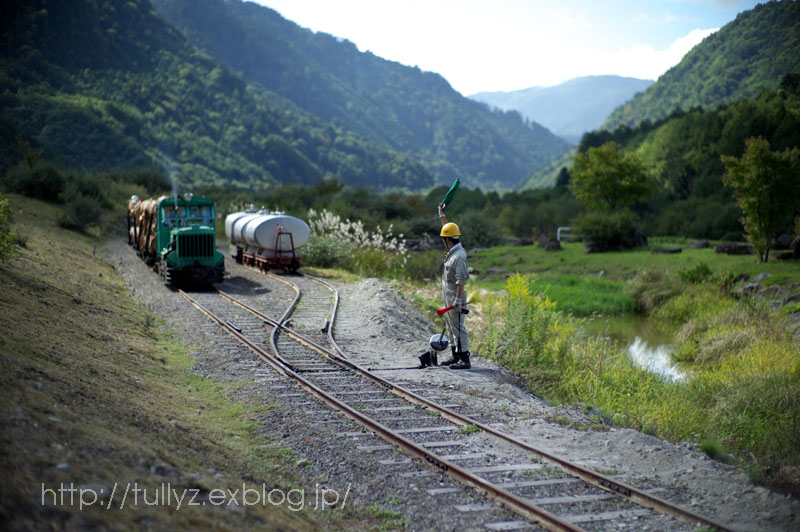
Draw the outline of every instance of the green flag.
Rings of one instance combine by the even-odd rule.
[[[460,184],[460,180],[457,178],[452,185],[446,194],[442,202],[443,206],[448,206],[452,200],[455,193]]]

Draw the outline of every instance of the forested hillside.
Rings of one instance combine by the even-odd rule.
[[[148,0],[77,0],[69,2],[36,1],[3,3],[0,12],[0,172],[22,159],[18,144],[27,143],[44,158],[65,166],[91,170],[159,166],[177,175],[182,185],[259,186],[275,182],[312,183],[326,177],[335,177],[354,186],[421,188],[433,184],[431,175],[420,163],[389,148],[365,140],[340,125],[325,122],[257,86],[250,85],[224,65],[190,45],[181,34],[157,15]]]
[[[665,117],[677,109],[686,111],[695,107],[713,108],[745,98],[755,98],[763,89],[775,90],[785,73],[800,72],[800,1],[771,1],[739,14],[736,19],[705,39],[687,54],[678,65],[666,72],[650,87],[631,101],[617,108],[603,126],[609,130],[621,125],[635,126],[645,120],[657,120]]]
[[[440,184],[459,176],[466,184],[486,188],[515,186],[520,179],[568,150],[568,144],[539,125],[523,119],[515,112],[493,111],[456,93],[440,75],[384,60],[368,52],[362,53],[349,41],[322,33],[314,33],[286,20],[273,10],[238,0],[154,0],[155,7],[196,45],[243,75],[248,81],[255,82],[295,103],[299,107],[327,121],[342,125],[373,142],[387,145],[422,162]]]
[[[509,92],[484,92],[471,95],[471,99],[483,102],[503,110],[517,110],[525,117],[546,127],[552,132],[573,143],[577,144],[584,132],[595,130],[601,126],[611,112],[620,105],[628,101],[637,93],[643,91],[654,82],[647,80],[608,75],[606,76],[589,76],[576,78],[552,87],[535,87]]]
[[[647,201],[636,207],[647,234],[738,240],[742,238],[741,211],[734,200],[731,189],[725,186],[722,179],[725,169],[720,155],[742,156],[747,137],[764,137],[774,152],[800,146],[800,74],[791,74],[784,77],[775,91],[763,91],[757,98],[741,100],[720,108],[707,110],[697,108],[687,112],[677,111],[667,118],[652,123],[648,121],[633,129],[623,126],[613,131],[597,131],[584,136],[579,147],[580,152],[613,141],[638,154],[655,180],[657,187]],[[800,191],[800,176],[796,176],[797,188]]]

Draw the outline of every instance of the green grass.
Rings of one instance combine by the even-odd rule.
[[[471,424],[468,425],[464,426],[463,428],[459,430],[459,434],[463,434],[466,435],[480,432],[483,430],[481,429],[475,425]]]
[[[385,531],[403,530],[407,528],[405,522],[402,518],[402,513],[398,511],[390,510],[384,508],[377,504],[374,504],[367,508],[367,510],[375,519],[384,521],[383,523],[375,529],[382,532]]]
[[[568,313],[580,316],[585,316],[596,314],[612,315],[634,313],[637,309],[636,300],[630,295],[626,293],[626,282],[621,280],[611,280],[595,275],[561,274],[553,272],[547,272],[531,277],[531,287],[535,292],[547,297],[557,303],[558,308]],[[482,288],[490,289],[494,291],[501,291],[506,281],[499,279],[470,281]]]
[[[583,242],[563,243],[563,251],[547,252],[537,246],[504,246],[487,249],[470,258],[470,265],[483,272],[490,268],[506,269],[510,272],[586,276],[599,276],[601,271],[603,279],[620,280],[629,280],[649,267],[674,272],[690,269],[703,262],[714,272],[744,273],[754,276],[765,271],[774,277],[778,276],[785,282],[800,282],[800,270],[795,262],[771,260],[767,264],[758,262],[756,255],[732,256],[715,253],[713,248],[699,249],[684,248],[680,254],[652,254],[649,249],[666,245],[657,239],[651,239],[650,246],[627,251],[583,254]],[[503,280],[496,278],[494,287]]]
[[[770,274],[762,285],[800,283],[800,270],[795,262],[773,260],[766,264],[758,262],[755,256],[731,256],[715,253],[713,248],[689,249],[692,240],[663,238],[651,239],[650,246],[629,251],[583,254],[583,242],[563,243],[563,251],[547,252],[537,246],[505,246],[486,249],[470,258],[470,265],[480,272],[479,279],[471,278],[467,289],[474,292],[475,288],[496,291],[504,289],[506,274],[486,276],[487,269],[505,270],[510,273],[534,274],[532,284],[534,290],[549,297],[562,311],[579,316],[596,314],[611,315],[629,314],[642,310],[648,313],[653,306],[674,295],[676,287],[669,278],[701,271],[709,271],[714,279],[723,279],[733,275],[746,274],[752,277],[761,273]],[[649,249],[666,245],[681,245],[685,247],[680,254],[652,254]],[[632,291],[630,281],[641,276],[644,272],[654,272],[657,278],[647,279],[638,292]]]
[[[596,277],[584,277],[577,275],[561,275],[552,273],[547,275],[536,276],[532,281],[532,288],[556,302],[559,309],[577,315],[590,315],[594,313],[607,314],[623,314],[635,312],[637,304],[633,297],[625,293],[625,283],[621,281],[614,281]]]

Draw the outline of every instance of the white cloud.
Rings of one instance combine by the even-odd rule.
[[[585,30],[590,29],[593,27],[592,23],[585,18],[582,14],[572,15],[562,12],[559,16],[559,21],[562,26],[574,30]]]
[[[659,24],[657,25],[668,24],[680,21],[680,17],[670,12],[666,12],[658,16],[654,16],[644,12],[639,11],[634,15],[632,20],[634,24]]]
[[[611,72],[621,75],[652,79],[656,79],[662,74],[679,63],[686,54],[706,37],[717,31],[719,28],[711,29],[695,29],[685,36],[679,38],[664,50],[655,50],[651,45],[635,45],[631,47],[621,49],[612,57],[606,59]]]

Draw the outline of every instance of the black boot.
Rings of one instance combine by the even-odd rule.
[[[459,354],[458,355],[460,359],[458,363],[450,365],[450,369],[471,369],[470,358],[470,352],[466,351]]]
[[[460,354],[456,353],[455,348],[451,348],[452,356],[451,358],[441,363],[442,366],[450,366],[453,364],[457,363],[460,359],[459,355]]]
[[[419,368],[421,369],[432,365],[432,354],[431,356],[432,349],[429,349],[422,352],[419,356],[420,364]]]

